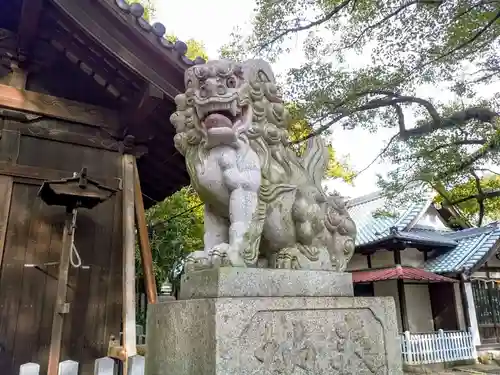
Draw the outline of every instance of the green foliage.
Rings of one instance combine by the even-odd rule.
[[[186,43],[188,48],[186,56],[190,59],[193,60],[197,57],[201,57],[206,61],[208,60],[208,56],[206,52],[205,47],[203,43],[195,40],[194,39],[190,39],[184,42]],[[174,43],[179,39],[174,35],[167,35],[166,37],[170,42]]]
[[[378,209],[374,211],[372,215],[375,218],[397,218],[399,215],[394,210]]]
[[[198,196],[191,187],[185,187],[151,208],[146,212],[146,217],[150,231],[150,238],[156,282],[158,288],[165,281],[176,262],[190,252],[203,249],[203,206]],[[142,277],[142,269],[140,265],[140,257],[136,256],[137,264],[138,279]]]
[[[312,130],[312,128],[309,123],[304,117],[298,106],[292,103],[288,103],[286,106],[290,115],[290,123],[289,127],[290,141],[292,142],[291,146],[298,156],[302,155],[306,146],[306,142],[292,143],[302,140],[310,134]],[[329,144],[327,144],[329,155],[329,163],[325,174],[325,178],[339,178],[351,184],[355,174],[349,167],[345,161],[338,160],[334,148]]]
[[[479,194],[478,190],[477,181],[472,176],[467,182],[453,186],[444,196],[438,195],[436,201],[446,206],[447,202],[457,202]],[[460,211],[467,221],[476,224],[479,220],[480,205],[477,199],[472,198],[455,205]],[[484,200],[485,220],[490,221],[500,220],[500,194]],[[481,189],[485,192],[489,193],[496,192],[500,192],[500,176],[496,175],[490,175],[486,174],[479,182]]]
[[[189,40],[185,42],[188,46],[188,50],[186,55],[189,59],[193,60],[197,57],[201,57],[206,60],[209,60],[206,52],[205,47],[202,42],[197,41],[193,39],[189,39]],[[149,21],[155,16],[156,11],[156,7],[155,5],[157,0],[137,0],[139,1],[125,0],[129,3],[137,2],[144,6],[144,13],[143,18]],[[169,41],[174,42],[179,39],[174,35],[167,35],[166,37]]]

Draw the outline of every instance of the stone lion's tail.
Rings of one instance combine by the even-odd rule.
[[[327,169],[329,160],[329,155],[328,150],[323,140],[320,136],[319,136],[308,139],[306,149],[301,161],[304,168],[311,178],[317,188],[323,193],[321,183]]]
[[[344,271],[355,250],[356,225],[350,216],[346,208],[344,200],[339,196],[330,196],[327,201],[326,214],[324,222],[326,228],[332,235],[332,241],[329,250],[332,262],[337,271]]]

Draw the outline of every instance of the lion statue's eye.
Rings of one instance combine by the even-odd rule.
[[[226,81],[226,84],[228,88],[235,88],[236,86],[236,79],[233,77],[228,77]]]

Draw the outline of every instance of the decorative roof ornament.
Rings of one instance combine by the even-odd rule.
[[[144,32],[151,33],[158,38],[159,45],[168,50],[172,50],[178,53],[180,60],[187,65],[191,66],[206,63],[205,59],[199,56],[193,60],[189,59],[186,55],[188,48],[186,43],[179,40],[177,40],[174,44],[165,38],[166,28],[162,23],[158,22],[151,24],[144,18],[145,9],[142,4],[136,3],[129,4],[124,0],[115,0],[115,3],[122,12],[129,14],[135,17],[137,23]]]

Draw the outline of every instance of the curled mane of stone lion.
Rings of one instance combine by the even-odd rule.
[[[205,222],[204,249],[192,254],[189,270],[221,265],[303,269],[344,270],[354,251],[355,225],[349,216],[341,198],[337,196],[327,196],[320,185],[329,159],[327,150],[320,137],[311,138],[301,158],[288,145],[288,115],[276,85],[275,79],[269,64],[261,60],[250,60],[240,64],[231,61],[219,60],[187,69],[185,76],[186,92],[176,97],[177,111],[170,117],[177,133],[174,139],[176,147],[185,157],[187,169],[193,186],[205,204]]]

